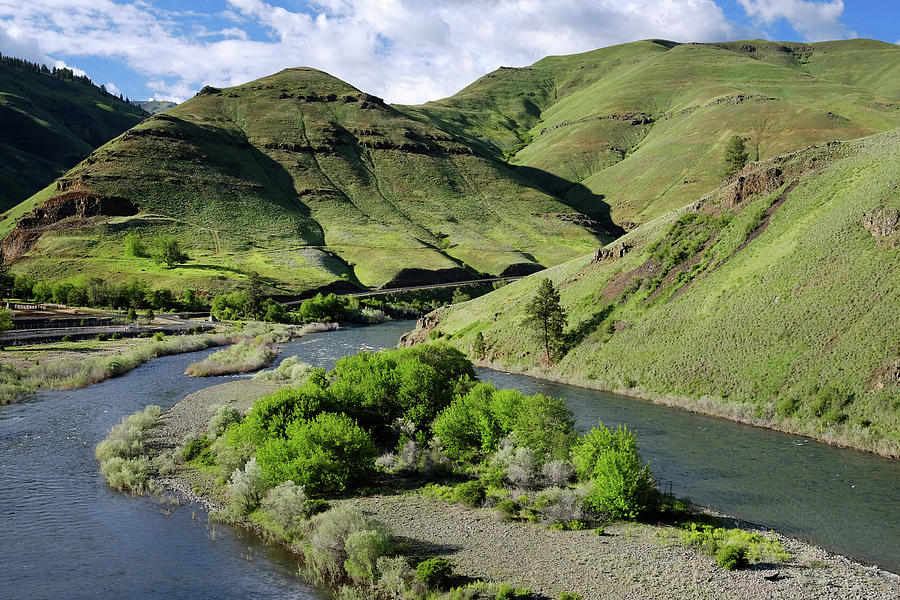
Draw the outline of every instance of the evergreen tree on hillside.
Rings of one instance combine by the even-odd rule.
[[[748,158],[743,139],[739,136],[735,135],[730,138],[726,146],[724,158],[726,165],[726,177],[730,177],[740,170],[746,165]]]
[[[563,349],[564,343],[564,332],[567,316],[565,310],[561,307],[559,293],[554,287],[550,279],[546,278],[539,285],[537,294],[525,307],[526,318],[523,324],[535,332],[543,344],[545,358],[551,362],[559,357]]]
[[[8,265],[6,264],[4,255],[2,251],[0,251],[0,299],[8,297],[14,282],[14,277],[10,274]]]
[[[262,301],[263,297],[262,290],[262,281],[260,275],[254,271],[249,274],[249,281],[244,304],[244,311],[245,315],[253,319],[259,319],[262,312]]]

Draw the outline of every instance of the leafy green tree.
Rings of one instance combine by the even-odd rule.
[[[545,278],[540,283],[536,295],[525,307],[526,318],[523,324],[533,330],[541,340],[546,360],[551,362],[561,354],[564,346],[564,329],[566,324],[567,316],[560,303],[560,296],[549,278]]]
[[[163,264],[168,268],[172,268],[188,260],[187,254],[182,250],[178,241],[173,236],[163,236],[156,241],[156,248],[153,257],[158,263]]]
[[[262,302],[263,298],[262,289],[262,281],[258,272],[253,271],[249,275],[249,280],[244,302],[244,312],[246,316],[255,320],[259,320],[262,313]]]
[[[739,135],[734,135],[729,140],[726,146],[724,157],[726,165],[726,176],[729,177],[741,170],[747,164],[748,156],[743,140]]]
[[[13,328],[12,313],[8,310],[0,308],[0,335],[4,332]],[[4,349],[3,348],[2,340],[0,340],[0,350]]]
[[[156,315],[152,309],[147,309],[146,313],[145,314],[145,320],[146,318],[148,324],[153,322],[153,319],[154,321]]]
[[[475,358],[480,360],[484,359],[487,351],[485,342],[483,334],[479,331],[476,335],[472,347],[472,354]]]
[[[126,235],[124,242],[125,252],[126,256],[141,257],[146,257],[149,255],[145,244],[139,235],[134,233]]]
[[[613,431],[599,423],[597,428],[592,428],[572,450],[572,460],[580,481],[590,480],[596,485],[585,501],[587,505],[614,518],[634,518],[651,506],[654,496],[654,487],[649,465],[644,463],[638,450],[635,434],[622,425]]]
[[[126,318],[126,322],[133,323],[138,320],[138,315],[136,309],[132,307],[130,307],[127,312]]]
[[[377,449],[369,434],[357,425],[354,420],[344,414],[322,413],[311,420],[295,420],[286,427],[285,438],[271,438],[258,450],[257,459],[270,483],[280,483],[290,480],[304,486],[308,493],[341,492],[364,480],[374,472],[374,461],[377,454]]]

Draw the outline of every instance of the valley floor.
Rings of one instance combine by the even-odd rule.
[[[526,523],[501,521],[491,510],[451,505],[411,492],[332,500],[332,504],[351,503],[388,526],[392,534],[407,542],[411,554],[423,557],[439,555],[451,559],[458,574],[474,579],[501,581],[527,587],[552,599],[565,591],[581,593],[586,600],[617,598],[707,598],[754,599],[759,598],[892,600],[900,595],[900,576],[875,567],[869,567],[802,542],[777,535],[794,558],[780,565],[756,565],[744,570],[723,571],[713,558],[681,544],[674,527],[648,524],[614,523],[605,526],[605,535],[599,537],[592,531],[557,531]],[[161,417],[158,426],[151,431],[151,445],[158,452],[172,451],[187,436],[204,431],[215,405],[232,405],[246,411],[254,400],[278,388],[277,382],[238,381],[206,389],[187,396]],[[213,508],[219,507],[212,475],[183,466],[163,484],[192,500]]]

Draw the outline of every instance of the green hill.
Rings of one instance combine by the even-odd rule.
[[[689,205],[648,222],[601,250],[519,281],[480,298],[427,315],[412,339],[421,341],[433,328],[468,352],[480,331],[487,344],[487,359],[503,366],[596,388],[614,390],[896,456],[900,455],[900,134],[897,130],[853,141],[821,145],[751,165],[738,178]],[[523,308],[544,276],[552,279],[568,312],[567,354],[554,366],[541,365],[539,343],[523,344]]]
[[[457,137],[410,117],[380,100],[320,71],[296,67],[229,90],[205,88],[196,97],[149,119],[101,147],[49,187],[5,215],[0,228],[6,255],[17,262],[14,269],[41,277],[100,276],[114,280],[139,275],[174,288],[219,288],[256,270],[280,293],[294,293],[331,285],[383,286],[534,271],[584,253],[611,236],[598,235],[588,219]],[[123,239],[137,233],[149,244],[164,234],[178,237],[193,260],[176,269],[163,269],[149,260],[125,256]]]
[[[0,183],[0,213],[23,201],[75,165],[97,147],[141,121],[148,113],[102,91],[85,77],[77,77],[69,70],[51,70],[45,67],[10,57],[0,57]]]
[[[163,112],[177,105],[177,103],[169,101],[151,100],[143,100],[139,101],[132,101],[133,104],[152,114],[155,114]]]
[[[466,136],[500,158],[505,156],[522,174],[581,211],[596,216],[611,215],[614,222],[629,229],[680,206],[723,182],[722,156],[726,140],[736,134],[746,138],[753,158],[766,159],[816,143],[859,137],[900,127],[900,46],[869,40],[798,44],[756,40],[717,44],[680,44],[659,40],[646,40],[569,56],[548,57],[527,68],[502,68],[483,77],[454,96],[406,110],[461,136]]]

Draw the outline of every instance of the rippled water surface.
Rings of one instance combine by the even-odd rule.
[[[168,408],[186,394],[228,379],[192,379],[182,375],[186,365],[212,351],[160,358],[122,377],[81,390],[43,393],[28,402],[0,408],[0,507],[5,511],[0,534],[0,598],[200,598],[245,597],[317,599],[323,596],[297,580],[295,562],[283,552],[265,547],[253,538],[224,526],[211,533],[204,514],[192,506],[177,507],[169,514],[154,501],[119,495],[108,489],[98,471],[92,448],[119,419],[151,403]],[[608,394],[482,369],[478,376],[499,386],[566,397],[583,429],[601,420],[608,425],[625,423],[638,430],[642,450],[660,480],[670,483],[675,493],[743,519],[801,537],[832,550],[900,572],[900,463],[787,435]],[[412,324],[405,322],[312,335],[287,345],[282,357],[298,354],[306,361],[329,368],[337,358],[355,351],[391,347]]]

